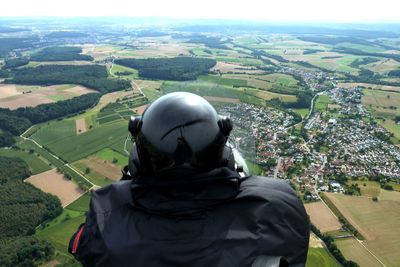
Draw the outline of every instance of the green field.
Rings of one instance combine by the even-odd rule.
[[[122,167],[126,166],[128,163],[128,157],[124,154],[122,154],[116,151],[109,148],[105,148],[97,152],[95,155],[96,156],[113,164],[114,158],[116,161],[115,165],[116,164]]]
[[[341,266],[335,261],[337,260],[333,259],[325,248],[311,248],[311,246],[308,250],[307,261],[306,266],[309,267],[337,267]]]
[[[63,213],[48,223],[44,229],[39,228],[36,232],[36,236],[39,238],[45,239],[51,242],[60,253],[69,257],[73,257],[68,253],[68,247],[69,241],[71,237],[78,228],[79,225],[84,222],[85,218],[85,213],[66,209],[64,209]]]
[[[247,86],[247,81],[245,80],[228,78],[224,78],[220,76],[214,75],[203,75],[198,77],[198,79],[202,81],[205,81],[222,85],[233,86],[239,87],[243,87]]]
[[[314,107],[316,111],[322,112],[326,112],[328,109],[328,105],[332,103],[332,102],[329,96],[323,95],[319,95],[315,102],[315,106]]]
[[[36,127],[36,132],[30,136],[40,144],[45,145],[52,143],[60,142],[63,138],[76,136],[76,125],[74,119],[65,119],[61,120],[57,120],[42,124]]]
[[[88,167],[84,164],[80,162],[76,162],[72,163],[72,166],[79,170],[82,173],[85,173],[85,174],[85,177],[91,181],[94,184],[101,187],[111,184],[113,181],[103,176],[97,172],[96,171],[96,170],[91,169],[89,173],[86,173],[85,172],[85,171],[87,168]]]
[[[373,90],[365,89],[363,91],[362,104],[369,110],[370,110],[373,116],[379,124],[386,128],[390,132],[393,134],[392,141],[396,144],[400,144],[400,124],[396,124],[394,120],[395,116],[400,116],[400,92],[393,92],[377,90]]]
[[[309,114],[309,109],[305,108],[300,108],[302,109],[293,109],[294,112],[298,114],[303,118]]]
[[[78,199],[76,200],[72,203],[67,206],[66,209],[74,211],[83,212],[84,212],[88,211],[89,207],[90,199],[90,192],[87,192]]]
[[[353,180],[349,180],[347,183],[347,185],[356,184],[360,189],[362,197],[363,196],[374,197],[378,197],[380,194],[380,185],[378,182],[372,181],[365,181]]]
[[[118,77],[127,79],[134,80],[138,78],[138,71],[135,69],[123,66],[117,64],[113,64],[113,66],[111,70],[110,69],[110,73],[112,76],[116,76]],[[128,75],[121,75],[115,74],[119,72],[128,72],[132,73]]]
[[[400,226],[400,192],[387,192],[386,196],[381,193],[379,201],[372,201],[372,198],[361,196],[348,196],[340,194],[325,193],[329,198],[331,202],[347,221],[353,225],[362,235],[366,240],[362,243],[377,256],[386,266],[397,266],[400,261],[400,252],[397,247],[400,241],[400,234],[398,230]],[[346,255],[345,251],[342,252]]]
[[[344,239],[337,239],[336,238],[335,243],[342,253],[347,260],[351,260],[359,264],[360,266],[364,267],[369,267],[382,266],[356,239],[352,238],[346,238]]]
[[[243,80],[247,81],[247,86],[277,93],[294,95],[300,90],[305,90],[298,85],[298,81],[292,76],[287,74],[277,73],[271,74],[258,75],[242,74],[223,74],[222,78],[226,78],[239,80]]]
[[[164,94],[168,93],[181,91],[194,93],[203,96],[213,96],[231,98],[235,98],[239,99],[243,102],[252,104],[261,105],[262,100],[252,94],[246,92],[246,89],[242,88],[236,88],[205,82],[194,81],[196,82],[165,82],[161,89]]]
[[[32,137],[34,140],[38,135],[43,144],[51,150],[54,154],[59,155],[59,157],[68,162],[73,162],[97,152],[105,148],[113,146],[116,143],[121,143],[121,147],[123,145],[128,133],[127,128],[127,122],[123,121],[102,125],[88,132],[78,135],[71,135],[67,133],[63,135],[62,133],[56,137],[56,141],[49,139],[45,139],[46,136],[53,136],[54,127],[49,126],[45,126],[39,129]]]

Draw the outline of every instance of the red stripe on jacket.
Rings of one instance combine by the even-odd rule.
[[[75,237],[73,244],[72,253],[75,254],[78,246],[80,237],[84,229],[84,226],[82,226]]]

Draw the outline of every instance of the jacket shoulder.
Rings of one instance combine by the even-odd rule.
[[[131,183],[130,179],[125,181],[121,181],[113,183],[100,189],[96,190],[92,192],[91,201],[91,206],[92,210],[96,213],[102,213],[109,212],[118,208],[125,205],[133,205],[132,197],[131,188]]]
[[[270,177],[258,176],[252,176],[247,179],[241,184],[242,189],[246,190],[250,190],[256,192],[261,191],[262,193],[269,192],[274,192],[292,195],[295,196],[295,193],[288,183],[283,180]]]

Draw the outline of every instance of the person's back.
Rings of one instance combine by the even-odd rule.
[[[190,168],[184,163],[153,173],[140,172],[131,180],[119,182],[93,192],[90,210],[85,225],[79,229],[70,241],[70,252],[87,266],[251,266],[259,256],[277,256],[285,258],[291,266],[304,266],[307,254],[309,233],[308,219],[302,204],[288,184],[280,180],[263,177],[240,177],[238,173],[227,166],[215,166],[207,171]],[[181,149],[182,153],[187,153],[187,149]],[[137,171],[134,166],[131,171]]]

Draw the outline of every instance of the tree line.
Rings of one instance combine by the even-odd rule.
[[[99,100],[101,95],[96,93],[92,93],[73,98],[71,99],[48,104],[44,104],[34,107],[22,107],[15,110],[6,109],[0,108],[0,129],[9,132],[14,135],[19,135],[29,128],[33,124],[55,119],[82,111],[95,105]]]
[[[115,63],[128,67],[137,69],[141,77],[152,79],[173,80],[177,81],[194,80],[200,75],[205,73],[217,63],[214,59],[186,57],[176,57],[174,58],[159,58],[137,59],[130,58],[128,59],[119,59],[115,60]]]
[[[105,66],[95,65],[73,66],[75,65],[47,65],[34,68],[13,69],[8,73],[12,76],[4,81],[8,83],[45,85],[74,83],[98,90],[100,94],[93,93],[80,96],[71,99],[48,104],[43,104],[36,107],[22,107],[15,110],[0,108],[0,147],[11,146],[15,143],[15,139],[10,135],[19,135],[29,128],[33,124],[55,119],[80,112],[97,104],[102,94],[124,89],[130,87],[130,81],[123,79],[109,79],[107,71]]]
[[[319,237],[325,243],[327,248],[329,251],[342,266],[347,267],[356,267],[360,266],[356,263],[350,260],[350,261],[345,259],[345,258],[334,242],[334,240],[330,235],[326,234],[322,234],[319,229],[312,224],[311,225],[311,231]]]
[[[97,65],[84,65],[80,66],[74,65],[42,65],[32,68],[13,69],[10,74],[11,78],[6,79],[3,83],[11,83],[33,85],[75,84],[79,84],[96,90],[102,93],[117,91],[130,87],[130,81],[123,79],[109,79],[107,70],[105,66]]]

